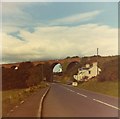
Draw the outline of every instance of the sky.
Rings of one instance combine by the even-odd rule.
[[[118,2],[3,2],[2,5],[2,32],[0,32],[2,35],[2,63],[8,63],[28,61],[48,60],[51,59],[60,59],[65,58],[68,56],[90,56],[96,54],[96,49],[99,48],[99,54],[103,56],[114,55],[118,54]]]
[[[62,65],[60,64],[58,64],[54,66],[53,71],[54,72],[62,72],[63,68],[62,70]]]

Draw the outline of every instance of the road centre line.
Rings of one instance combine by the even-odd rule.
[[[87,96],[83,94],[77,93],[79,95],[84,97],[88,97]]]
[[[86,95],[79,93],[76,92],[68,88],[64,87],[66,89],[69,91],[73,92],[81,96],[86,97],[88,97]]]
[[[67,90],[71,91],[72,92],[76,92],[72,90],[67,88]]]
[[[120,110],[120,108],[117,107],[107,103],[97,99],[92,99],[97,102],[105,105],[111,107],[115,109]],[[88,97],[86,95],[79,93],[78,93],[74,91],[74,93],[76,93],[81,96],[86,97]],[[72,92],[71,89],[64,87],[65,88],[70,91]]]
[[[117,107],[110,104],[104,102],[97,99],[92,99],[95,101],[105,105],[111,107],[115,109],[120,110],[120,108]]]

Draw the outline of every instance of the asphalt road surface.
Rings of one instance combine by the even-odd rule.
[[[39,110],[40,106],[40,101],[42,97],[48,88],[44,88],[42,89],[41,89],[38,91],[34,93],[25,100],[24,103],[20,104],[16,106],[8,112],[7,117],[37,117],[38,115]]]
[[[118,117],[118,109],[119,111],[118,104],[118,99],[113,97],[108,96],[100,94],[85,90],[82,90],[71,86],[63,85],[56,83],[52,83],[51,86],[51,88],[44,101],[43,106],[42,117]]]
[[[76,88],[68,85],[65,85],[57,83],[50,83],[51,87],[43,102],[42,115],[42,117],[118,117],[118,99],[116,98],[100,94],[85,90]],[[41,89],[41,90],[37,92],[32,95],[27,99],[26,99],[24,103],[19,105],[12,110],[11,109],[7,116],[10,117],[38,117],[39,113],[41,97],[43,96],[46,91],[46,89]]]

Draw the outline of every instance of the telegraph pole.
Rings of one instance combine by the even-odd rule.
[[[98,74],[98,60],[99,48],[97,48],[97,76]]]
[[[97,56],[98,58],[99,49],[98,47],[97,50]]]

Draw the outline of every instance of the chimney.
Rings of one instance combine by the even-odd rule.
[[[94,61],[93,66],[97,66],[97,62],[95,62]]]
[[[88,64],[86,64],[86,68],[89,68],[91,66]]]

